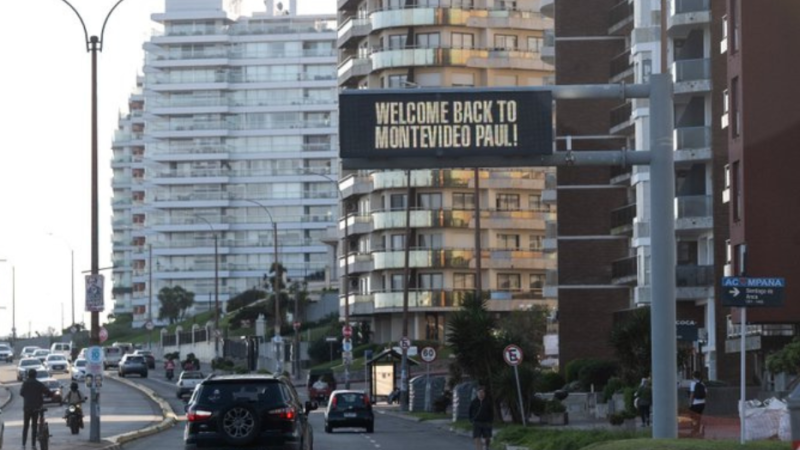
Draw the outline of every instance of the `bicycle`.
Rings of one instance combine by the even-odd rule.
[[[47,408],[40,408],[39,412],[37,436],[37,440],[39,441],[40,450],[49,450],[49,440],[50,436],[49,429],[49,425],[45,419],[45,415],[44,414],[47,410]]]

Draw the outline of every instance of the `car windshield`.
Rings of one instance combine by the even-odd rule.
[[[62,362],[66,361],[66,358],[62,355],[50,355],[47,357],[47,361],[55,361]]]
[[[50,378],[50,373],[46,370],[37,370],[36,377],[38,379]]]
[[[47,350],[36,350],[34,353],[34,355],[39,356],[48,355],[49,353],[49,351]]]
[[[25,359],[19,362],[21,367],[34,366],[40,365],[42,363],[37,359]]]
[[[81,360],[76,360],[74,364],[75,367],[85,367],[86,365],[86,360],[80,359]]]
[[[61,383],[57,380],[46,380],[42,382],[50,389],[54,389],[61,388]]]
[[[192,371],[186,371],[181,374],[181,379],[203,379],[204,377],[203,373],[202,372]]]
[[[364,399],[364,394],[360,393],[340,393],[336,395],[335,404],[335,409],[346,409],[356,407],[363,407],[366,403]]]
[[[10,351],[10,347],[9,347],[5,345],[0,345],[0,351]]]
[[[130,357],[126,359],[126,362],[133,363],[144,363],[144,358],[140,356],[133,356],[135,357]]]

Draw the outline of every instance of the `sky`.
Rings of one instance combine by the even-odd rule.
[[[0,295],[0,341],[11,333],[13,308],[15,313],[17,334],[46,333],[49,328],[60,330],[72,323],[72,281],[74,273],[75,322],[90,324],[90,313],[84,313],[85,272],[91,269],[91,53],[87,52],[83,29],[77,15],[63,0],[1,0],[0,17],[4,18],[0,33],[0,57],[4,62],[0,71],[0,217],[0,261]],[[106,313],[111,310],[111,272],[103,269],[111,266],[111,145],[120,113],[127,112],[127,100],[142,69],[144,54],[142,47],[155,25],[150,19],[150,14],[164,11],[164,0],[123,0],[109,17],[102,40],[102,51],[97,55],[98,101],[99,268],[106,278],[105,301]],[[104,18],[118,0],[69,0],[83,19],[89,36],[101,34]],[[298,14],[335,13],[336,0],[298,0]],[[264,11],[263,1],[243,0],[251,11]],[[71,254],[74,254],[74,272],[71,267]],[[15,285],[12,296],[12,277]]]

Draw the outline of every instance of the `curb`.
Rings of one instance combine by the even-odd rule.
[[[0,409],[2,409],[6,407],[13,399],[13,393],[10,388],[2,384],[2,388],[6,390],[8,393],[8,398],[5,402],[0,405]]]
[[[107,378],[136,389],[144,393],[161,408],[163,420],[160,423],[136,430],[110,437],[106,439],[112,445],[104,446],[102,450],[117,450],[121,449],[122,444],[138,439],[162,432],[174,426],[177,421],[177,417],[172,410],[171,406],[151,389],[115,376],[108,376]]]

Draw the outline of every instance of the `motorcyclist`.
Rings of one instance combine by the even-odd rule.
[[[70,390],[65,397],[64,401],[68,406],[72,405],[76,405],[79,409],[80,417],[80,427],[83,428],[83,414],[80,408],[80,404],[86,401],[86,397],[80,392],[78,383],[73,381],[70,385]],[[64,418],[68,417],[69,406],[65,412]]]
[[[172,358],[169,358],[165,363],[165,367],[166,375],[169,380],[171,380],[174,374],[175,364]]]

